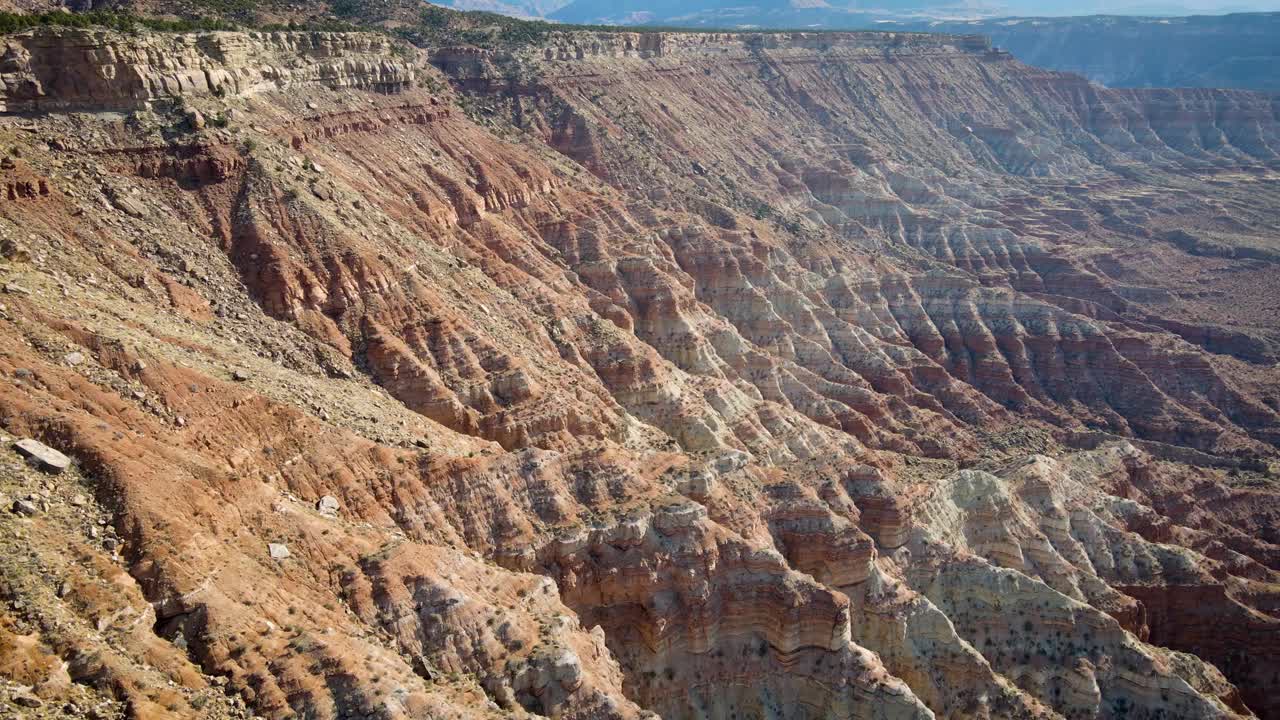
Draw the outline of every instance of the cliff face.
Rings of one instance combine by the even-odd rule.
[[[264,90],[304,92],[311,87],[334,89],[346,87],[378,92],[396,92],[413,85],[414,69],[406,60],[392,55],[390,41],[378,35],[349,33],[260,33],[148,34],[134,37],[93,30],[65,30],[60,32],[31,34],[7,41],[0,62],[0,79],[4,84],[0,112],[127,111],[147,107],[154,101],[169,102],[181,98],[244,96]]]
[[[974,34],[989,37],[994,45],[1035,66],[1078,74],[1110,87],[1176,87],[1233,88],[1273,92],[1280,91],[1280,12],[1240,12],[1218,15],[1193,14],[1205,8],[1177,11],[1168,6],[1162,11],[1173,17],[1114,14],[1118,7],[1109,3],[1081,4],[1051,9],[1044,2],[1004,3],[986,8],[1002,15],[976,20],[984,7],[974,5],[957,15],[954,8],[927,7],[928,3],[882,3],[872,6],[857,3],[731,2],[668,2],[649,0],[631,2],[576,0],[550,15],[560,22],[719,28],[743,27],[784,29],[801,28],[834,31],[853,28],[914,32]],[[942,19],[967,15],[968,20]]]
[[[2,466],[6,553],[0,635],[33,660],[0,668],[11,697],[103,704],[139,717],[256,714],[272,717],[875,717],[1274,717],[1280,626],[1279,506],[1270,467],[1280,435],[1280,333],[1274,314],[1280,113],[1273,98],[1236,91],[1111,91],[1022,65],[969,36],[560,34],[509,57],[463,47],[416,54],[363,34],[151,35],[42,31],[6,37],[1,145],[3,284],[0,419],[13,439],[32,436],[72,457],[72,468],[50,481],[14,457]]]

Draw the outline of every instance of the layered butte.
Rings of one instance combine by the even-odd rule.
[[[1280,718],[1280,502],[1274,473],[1280,436],[1280,243],[1280,99],[1236,90],[1112,90],[1021,64],[975,37],[893,34],[711,34],[552,32],[536,44],[501,53],[466,46],[413,48],[374,34],[281,32],[172,34],[44,29],[6,36],[0,64],[0,288],[0,421],[10,440],[32,437],[74,461],[54,478],[12,454],[0,464],[1,540],[0,675],[13,702],[98,709],[104,716],[711,718]]]

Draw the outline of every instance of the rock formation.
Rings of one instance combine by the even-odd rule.
[[[973,37],[873,34],[667,34],[555,32],[513,53],[456,47],[409,50],[382,36],[353,33],[150,33],[41,29],[5,37],[0,288],[0,422],[8,444],[28,437],[72,460],[59,476],[46,475],[11,450],[0,468],[3,515],[0,625],[6,698],[141,717],[229,717],[898,718],[1277,717],[1280,712],[1280,500],[1272,473],[1280,439],[1280,330],[1275,321],[1280,108],[1270,96],[1228,91],[1113,91],[1020,64]]]

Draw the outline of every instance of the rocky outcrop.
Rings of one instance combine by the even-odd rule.
[[[117,32],[72,29],[42,30],[7,36],[0,62],[0,112],[62,112],[80,110],[131,110],[149,106],[152,102],[175,102],[187,97],[252,95],[268,90],[302,90],[308,87],[351,88],[390,93],[400,92],[414,85],[414,71],[410,63],[390,54],[391,41],[381,35],[352,33],[243,33],[161,34],[127,35]]]

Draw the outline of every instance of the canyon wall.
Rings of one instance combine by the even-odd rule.
[[[174,102],[185,98],[243,96],[265,90],[305,92],[309,87],[339,88],[350,87],[379,92],[393,92],[413,86],[414,70],[407,59],[391,55],[392,43],[380,35],[348,33],[224,32],[124,36],[109,31],[65,30],[55,33],[39,33],[6,43],[0,62],[0,80],[4,85],[0,111],[15,112],[126,111],[149,107],[152,102]]]
[[[510,54],[465,47],[410,49],[376,35],[319,33],[133,35],[48,28],[5,37],[1,130],[0,416],[7,440],[31,437],[69,456],[71,467],[52,478],[11,452],[0,472],[5,549],[0,638],[31,661],[0,666],[12,702],[85,705],[128,716],[693,718],[1276,717],[1280,710],[1280,500],[1272,472],[1280,439],[1280,329],[1275,322],[1280,106],[1271,96],[1229,91],[1113,91],[1021,64],[972,36],[558,33]]]

